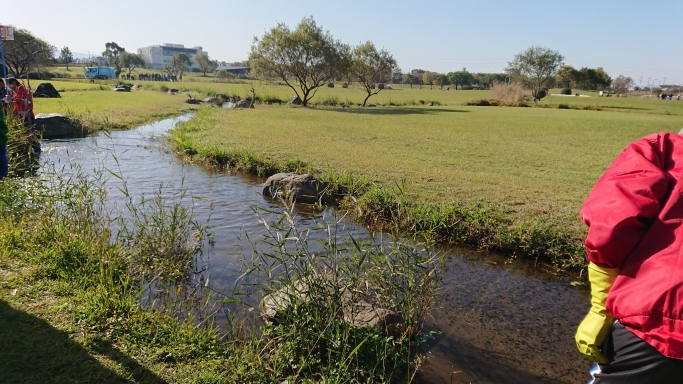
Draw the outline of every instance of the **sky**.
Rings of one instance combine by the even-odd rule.
[[[500,73],[517,54],[532,46],[539,46],[558,51],[565,57],[565,64],[575,67],[603,68],[613,78],[622,75],[631,77],[636,85],[659,84],[683,84],[683,35],[681,28],[683,0],[643,0],[505,1],[375,1],[371,0],[315,1],[148,0],[85,1],[79,0],[0,0],[0,24],[26,29],[60,49],[67,45],[72,52],[100,55],[107,42],[115,42],[130,52],[137,52],[137,48],[167,43],[183,44],[187,47],[202,46],[212,59],[229,62],[246,60],[254,39],[281,22],[294,29],[303,17],[313,16],[316,22],[342,42],[355,45],[369,40],[392,53],[403,71],[421,69],[443,73],[466,69],[470,72]]]

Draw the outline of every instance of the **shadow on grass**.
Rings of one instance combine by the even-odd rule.
[[[471,111],[446,108],[420,107],[352,107],[348,108],[337,108],[333,109],[329,108],[321,109],[318,110],[342,113],[364,114],[373,115],[409,115],[413,114],[424,115],[432,115],[444,113],[465,113]]]
[[[68,333],[56,329],[43,320],[9,305],[6,301],[0,300],[0,383],[131,383],[166,383],[166,382],[106,341],[96,340],[93,344],[93,352],[104,355],[124,368],[128,373],[125,377],[103,366],[85,349],[81,345],[70,339]]]
[[[654,110],[653,108],[649,108],[633,107],[615,106],[603,106],[603,108],[608,109],[616,109],[635,110]]]

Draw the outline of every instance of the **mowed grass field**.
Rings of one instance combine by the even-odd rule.
[[[591,97],[548,96],[539,103],[539,108],[465,107],[466,102],[490,97],[490,91],[444,90],[397,85],[370,98],[369,102],[380,104],[378,108],[358,108],[366,93],[354,87],[342,88],[338,83],[334,88],[322,87],[312,100],[313,109],[259,104],[255,110],[230,110],[212,109],[202,118],[201,129],[187,135],[196,146],[247,150],[282,160],[299,158],[321,171],[352,172],[382,184],[393,185],[405,183],[407,193],[416,201],[473,205],[492,204],[503,206],[515,223],[540,218],[580,237],[584,230],[578,218],[578,210],[593,184],[613,159],[628,143],[647,134],[660,131],[677,132],[683,125],[683,101],[667,101],[631,96],[627,98],[601,97],[595,92],[574,91]],[[64,90],[61,99],[36,99],[36,112],[73,112],[108,121],[118,127],[128,127],[185,110],[187,94],[200,97],[217,93],[247,97],[252,83],[260,100],[285,100],[295,93],[287,86],[259,81],[218,82],[213,77],[192,73],[179,82],[132,81],[143,89],[122,94],[108,90],[115,81],[92,82],[80,80],[51,81],[56,88]],[[354,105],[347,109],[320,106],[325,100]],[[557,109],[559,104],[574,106],[596,106],[603,110]],[[168,95],[164,87],[179,89],[185,95]],[[420,105],[419,100],[437,102],[433,108]]]
[[[574,234],[578,239],[585,232],[577,214],[591,187],[618,153],[631,142],[650,133],[661,131],[677,132],[683,125],[683,102],[669,101],[676,115],[644,113],[527,108],[447,106],[443,107],[309,108],[259,106],[252,110],[212,110],[198,117],[193,131],[188,130],[187,137],[199,147],[246,149],[254,153],[269,154],[280,160],[299,158],[320,170],[350,171],[385,185],[405,184],[407,194],[417,201],[473,205],[490,203],[504,206],[514,222],[521,223],[539,218]],[[650,100],[632,99],[637,106],[648,109]]]

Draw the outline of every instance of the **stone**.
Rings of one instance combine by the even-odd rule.
[[[215,97],[208,97],[202,100],[204,101],[202,102],[207,103],[211,103],[216,104],[218,103],[218,99]]]
[[[185,102],[189,104],[200,104],[201,102],[201,100],[200,99],[196,99],[192,97],[191,97],[187,99],[186,100]]]
[[[112,88],[112,91],[117,92],[130,92],[130,88],[123,86],[119,85]]]
[[[178,89],[170,88],[172,89],[169,89],[167,93],[173,95],[177,94],[179,92]]]
[[[301,105],[302,101],[301,100],[298,96],[293,96],[288,100],[287,104],[290,104]]]
[[[252,109],[253,107],[253,105],[252,105],[250,100],[248,99],[244,99],[236,102],[234,105],[235,108],[250,108],[250,105]]]
[[[344,320],[356,326],[364,326],[368,325],[375,328],[389,330],[400,321],[399,315],[390,310],[370,303],[357,296],[354,298],[350,291],[344,287],[344,284],[332,284],[333,280],[323,277],[323,279],[327,279],[328,283],[316,286],[323,289],[315,295],[326,294],[325,290],[329,289],[331,295],[337,289],[342,289],[342,303]],[[306,303],[310,301],[310,293],[309,284],[300,280],[296,280],[290,284],[264,297],[261,303],[261,318],[265,321],[277,321],[278,314],[289,310],[293,298],[302,303]]]
[[[283,197],[289,200],[301,203],[312,204],[319,203],[327,203],[329,200],[325,185],[310,174],[304,174],[278,173],[269,177],[263,185],[262,194],[267,197]]]
[[[367,104],[366,107],[376,107],[379,105],[375,104]]]
[[[430,102],[425,105],[427,106],[433,106],[433,104],[434,103]]]
[[[70,119],[63,115],[55,113],[46,114],[40,113],[35,116],[35,128],[41,132],[44,139],[67,138],[74,137],[84,137],[88,132],[81,123]]]
[[[335,86],[333,82],[331,82],[327,84],[328,88],[334,88],[334,86]]]
[[[419,100],[418,103],[424,105],[425,103],[425,101],[423,100]]]
[[[33,96],[38,98],[42,97],[47,98],[60,98],[61,96],[51,83],[40,83],[33,95]]]

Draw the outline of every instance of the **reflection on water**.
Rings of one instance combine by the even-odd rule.
[[[424,348],[429,358],[421,378],[430,383],[491,382],[577,382],[587,366],[574,351],[573,331],[588,307],[585,298],[566,281],[527,276],[517,271],[499,267],[502,263],[488,261],[453,252],[448,263],[440,301],[434,310],[428,327],[443,333]],[[106,182],[110,210],[123,210],[127,200],[121,189],[126,190],[136,202],[160,190],[164,198],[177,199],[181,192],[187,191],[182,203],[193,212],[201,224],[209,219],[215,245],[197,261],[190,279],[195,283],[176,295],[200,303],[206,290],[219,297],[231,291],[243,261],[251,257],[253,243],[265,235],[264,226],[257,220],[254,208],[260,209],[265,221],[275,220],[283,208],[275,202],[262,198],[260,191],[263,179],[257,177],[184,164],[173,155],[163,151],[162,137],[176,122],[188,120],[191,115],[168,119],[127,131],[119,131],[81,139],[44,141],[42,160],[60,166],[78,163],[86,171],[111,175]],[[299,230],[312,229],[310,238],[324,240],[326,233],[315,229],[325,226],[324,220],[334,215],[334,209],[300,211],[295,217]],[[367,238],[372,235],[364,228],[342,218],[338,230],[341,237]],[[151,288],[149,300],[155,300],[154,289],[165,292],[163,283]]]

